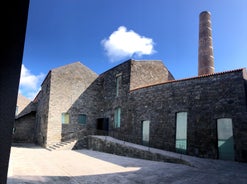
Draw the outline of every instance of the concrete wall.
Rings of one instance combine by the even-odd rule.
[[[0,135],[0,148],[1,152],[0,161],[0,178],[1,184],[7,184],[7,176],[9,156],[10,154],[11,140],[15,115],[18,91],[18,87],[20,76],[22,59],[24,47],[26,29],[28,13],[29,0],[24,0],[22,1],[7,1],[1,4],[1,16],[1,33],[2,37],[1,41],[0,66],[1,64],[0,81]]]

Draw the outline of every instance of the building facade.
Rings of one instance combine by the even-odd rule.
[[[78,62],[51,70],[44,81],[40,92],[32,103],[36,107],[34,133],[34,139],[39,145],[47,146],[67,139],[78,139],[90,134],[106,134],[116,138],[152,147],[206,158],[223,159],[246,161],[247,143],[247,77],[246,70],[242,69],[205,75],[179,80],[175,80],[161,61],[141,61],[129,60],[98,76]]]
[[[51,70],[42,84],[40,92],[31,104],[23,111],[22,115],[17,117],[16,123],[19,127],[28,125],[27,120],[29,116],[34,130],[33,141],[45,147],[61,141],[72,139],[81,139],[85,136],[95,134],[108,135],[123,140],[152,147],[200,157],[208,158],[232,160],[247,162],[247,76],[246,69],[240,69],[218,73],[214,73],[214,66],[210,12],[202,12],[200,16],[198,76],[185,79],[176,80],[162,62],[157,60],[143,61],[128,60],[101,74],[99,76],[79,62],[74,63]],[[16,134],[15,138],[20,140],[21,134]],[[19,129],[28,133],[30,129]]]
[[[36,143],[44,146],[48,146],[61,141],[63,136],[65,139],[66,137],[73,138],[74,134],[84,128],[85,125],[81,124],[78,124],[78,113],[75,118],[70,111],[72,104],[78,99],[80,95],[84,93],[97,77],[97,74],[92,71],[83,65],[79,62],[71,64],[54,69],[49,72],[46,77],[41,86],[41,90],[40,91],[34,100],[31,105],[35,110],[36,114],[35,123],[34,139]],[[29,114],[31,112],[28,107],[25,114]],[[73,135],[69,137],[72,131]]]

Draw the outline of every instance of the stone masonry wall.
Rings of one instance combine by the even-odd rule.
[[[110,133],[115,131],[115,137],[117,132],[121,132],[124,126],[123,122],[127,121],[127,117],[128,117],[126,109],[127,109],[128,104],[126,103],[128,98],[128,95],[130,87],[130,80],[131,60],[129,60],[111,69],[102,74],[101,73],[102,81],[102,96],[103,96],[102,100],[103,100],[99,107],[99,112],[101,112],[101,116],[105,118],[109,118],[109,129]],[[121,123],[120,128],[114,128],[114,112],[117,107],[121,107]],[[117,76],[121,76],[119,87],[119,93],[117,97],[116,93],[116,78]]]
[[[70,113],[70,109],[80,96],[91,84],[97,77],[97,74],[93,72],[79,62],[70,64],[51,70],[51,82],[50,95],[49,108],[48,121],[47,140],[47,144],[53,144],[61,141],[63,132],[63,135],[76,132],[74,130],[79,131],[80,128],[83,128],[83,126],[78,125],[78,114]],[[69,113],[70,118],[69,122],[63,130],[62,126],[61,117],[62,113]]]
[[[142,144],[142,121],[146,120],[150,120],[150,146],[167,150],[175,151],[176,112],[188,112],[187,143],[187,154],[211,158],[217,158],[217,129],[216,122],[218,118],[232,118],[235,147],[235,157],[239,162],[244,160],[244,154],[247,149],[246,141],[247,135],[247,118],[245,89],[242,69],[234,72],[227,72],[221,74],[176,81],[132,91],[130,93],[128,101],[128,121],[123,121],[125,127],[125,135],[129,134],[136,137],[130,141]]]
[[[189,163],[181,159],[170,157],[157,153],[153,153],[147,150],[140,149],[135,147],[131,147],[122,143],[120,143],[108,140],[111,137],[105,137],[105,139],[101,137],[93,136],[88,136],[88,149],[92,149],[92,150],[104,152],[108,153],[113,154],[130,157],[142,159],[157,161],[161,161],[181,164],[190,165]]]
[[[132,60],[131,63],[131,69],[130,86],[130,90],[132,90],[138,88],[161,83],[166,82],[172,80],[174,80],[174,77],[172,75],[164,65],[162,62],[163,61],[156,61],[158,60],[150,61],[151,60],[145,61],[136,61]]]
[[[132,116],[131,110],[128,103],[129,95],[129,91],[134,88],[137,88],[143,86],[151,85],[163,82],[174,79],[170,73],[165,67],[161,61],[141,61],[129,60],[103,73],[101,76],[103,78],[102,95],[104,100],[98,111],[102,113],[102,117],[109,118],[109,134],[117,138],[124,139],[127,135],[128,139],[136,140],[136,138],[129,135],[135,135],[135,125]],[[121,108],[121,119],[120,128],[114,128],[114,110],[119,107]],[[119,96],[116,95],[116,76],[121,76],[119,87]]]
[[[30,143],[34,143],[35,127],[35,121],[36,115],[35,117],[35,112],[31,112],[33,113],[29,113],[29,114],[17,119],[16,120],[14,126],[13,138],[13,142],[21,142]]]
[[[100,75],[97,79],[92,82],[88,87],[78,98],[72,105],[68,111],[70,113],[72,122],[68,125],[63,125],[63,138],[64,140],[74,138],[79,139],[84,136],[94,134],[96,131],[96,123],[97,119],[102,117],[103,115],[101,109],[103,100],[102,93],[102,89],[103,79]],[[86,124],[79,124],[78,121],[78,114],[82,114],[86,115]]]
[[[31,100],[25,97],[21,94],[19,92],[17,100],[17,107],[16,116],[20,114],[21,112],[22,114],[22,112],[28,105],[29,104],[31,103]]]
[[[35,140],[39,145],[46,146],[47,142],[47,134],[48,116],[49,108],[50,92],[50,88],[51,84],[50,83],[51,77],[51,73],[49,72],[46,77],[41,86],[41,89],[34,101],[33,103],[35,103],[37,107],[36,112],[36,123],[35,136],[36,136]]]

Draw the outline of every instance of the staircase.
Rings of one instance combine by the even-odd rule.
[[[61,142],[51,145],[49,145],[46,149],[50,151],[54,151],[65,150],[72,150],[75,145],[77,142],[77,140],[68,140],[70,141],[65,141]]]

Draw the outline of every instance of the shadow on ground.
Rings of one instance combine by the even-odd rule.
[[[180,164],[169,163],[137,159],[114,155],[90,150],[78,150],[74,151],[70,150],[62,151],[53,151],[51,152],[44,149],[40,149],[36,148],[32,149],[23,149],[19,148],[13,148],[12,153],[11,161],[13,169],[13,173],[8,178],[8,184],[55,184],[53,183],[62,184],[128,184],[180,184],[210,184],[236,184],[247,184],[247,164],[232,162],[228,162],[213,160],[209,160],[209,164],[204,163],[206,167],[192,167]]]

